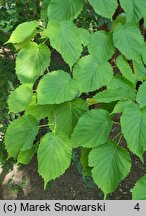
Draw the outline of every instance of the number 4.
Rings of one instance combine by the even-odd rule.
[[[134,208],[135,210],[139,211],[140,209],[139,203],[137,203]]]

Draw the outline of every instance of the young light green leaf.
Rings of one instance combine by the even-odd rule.
[[[92,176],[95,182],[102,190],[105,194],[108,194],[114,191],[117,187],[120,182],[127,176],[130,171],[131,165],[131,159],[128,152],[123,148],[117,146],[117,144],[112,141],[108,141],[104,144],[99,146],[91,151],[89,155],[89,166],[93,167],[92,172]]]
[[[8,100],[9,112],[19,113],[20,112],[24,111],[26,107],[27,107],[31,100],[32,96],[32,86],[26,85],[24,84],[20,86],[13,91],[9,96]]]
[[[49,20],[55,20],[59,21],[66,20],[72,20],[78,16],[82,9],[83,5],[83,0],[52,0],[51,1],[48,8],[48,16]]]
[[[28,115],[24,116],[23,116],[15,120],[8,126],[5,136],[5,143],[7,152],[9,157],[13,157],[15,158],[20,151],[25,151],[31,148],[32,148],[34,140],[38,132],[38,123],[36,119],[32,116]]]
[[[68,137],[63,135],[55,135],[51,133],[47,133],[43,138],[40,143],[37,155],[38,159],[38,170],[39,174],[43,177],[45,185],[45,188],[48,182],[48,181],[56,179],[58,177],[63,174],[70,165],[71,161],[72,152],[72,148],[71,143]]]
[[[112,20],[112,17],[114,14],[116,10],[116,9],[118,6],[117,0],[89,0],[89,2],[93,7],[96,13],[102,16],[107,18],[111,18]]]
[[[108,32],[101,30],[102,31],[98,31],[94,33],[91,37],[90,44],[89,42],[88,49],[90,54],[96,57],[97,57],[98,60],[102,62],[103,61],[105,60],[106,61],[110,59],[114,53],[115,51],[113,44],[112,34],[109,32]]]
[[[92,147],[96,147],[106,142],[108,138],[112,126],[112,122],[107,111],[101,109],[99,110],[95,110],[89,111],[80,118],[72,134],[72,138],[71,139],[74,148],[81,146],[89,148]]]
[[[44,76],[41,80],[38,86],[37,90],[38,104],[42,105],[49,104],[59,104],[64,102],[69,101],[73,99],[77,96],[78,92],[78,84],[76,80],[72,78],[71,77],[68,73],[61,70],[57,70],[59,71],[54,71]]]
[[[146,106],[146,80],[144,83],[143,81],[143,85],[142,83],[139,88],[137,93],[136,100],[139,104],[141,108],[145,106]]]
[[[121,117],[121,122],[122,132],[124,136],[127,141],[128,146],[131,151],[139,157],[140,157],[141,160],[143,160],[143,153],[145,149],[146,151],[146,132],[145,134],[146,128],[146,108],[140,109],[139,105],[137,104],[133,104],[126,107]]]
[[[131,189],[132,196],[132,200],[146,200],[146,175],[142,176],[136,183],[136,184],[133,189]]]
[[[70,137],[71,134],[79,119],[82,115],[88,111],[88,107],[85,101],[81,99],[78,98],[71,101],[63,103],[64,104],[55,105],[53,106],[52,113],[50,113],[49,118],[49,124],[55,126],[51,126],[52,131],[54,131],[56,135],[56,133],[63,133]]]
[[[50,51],[48,47],[44,44],[39,44],[39,45],[33,42],[30,43],[20,50],[17,56],[16,63],[16,72],[18,76],[18,77],[22,83],[34,83],[34,82],[39,76],[43,74],[47,67],[49,66],[50,62]]]
[[[139,54],[140,56],[144,45],[144,40],[141,34],[140,30],[136,24],[131,23],[127,23],[123,25],[119,23],[115,28],[114,30],[113,37],[114,44],[116,48],[118,48],[121,53],[129,59],[132,60],[130,59],[134,60],[139,61]]]
[[[135,84],[136,80],[136,79],[133,73],[132,69],[129,64],[126,60],[121,54],[116,60],[116,63],[118,67],[120,70],[120,71],[125,78],[134,84]]]
[[[104,62],[100,63],[97,59],[96,57],[89,55],[80,59],[75,66],[73,72],[74,78],[78,80],[80,88],[80,92],[90,92],[98,89],[102,87],[102,86],[106,86],[111,80],[113,77],[113,71],[111,66],[108,62]]]
[[[38,22],[34,20],[35,21],[25,22],[23,23],[18,25],[11,35],[11,36],[7,43],[11,43],[15,44],[16,43],[20,43],[24,41],[33,34],[33,33],[38,26]]]
[[[129,91],[126,89],[120,88],[116,88],[118,89],[108,89],[100,92],[96,94],[93,98],[95,100],[96,100],[97,103],[109,103],[115,101],[124,100],[125,98],[125,100],[129,98]]]
[[[138,0],[120,0],[121,7],[123,8],[126,14],[126,21],[129,22],[136,22],[138,23],[140,19],[146,15],[146,1],[140,0],[136,1]]]
[[[58,21],[50,21],[46,30],[46,33],[50,40],[51,46],[57,50],[62,56],[64,60],[68,63],[70,67],[72,67],[80,57],[82,50],[82,41],[80,37],[80,33],[77,28],[72,22],[68,21],[56,22]]]

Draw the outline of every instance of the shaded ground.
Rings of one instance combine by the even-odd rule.
[[[32,163],[17,170],[16,166],[15,168],[14,166],[14,172],[10,174],[2,173],[1,178],[1,182],[0,189],[1,193],[0,195],[0,199],[28,199],[32,200],[33,199],[41,200],[50,199],[50,200],[57,199],[55,200],[63,199],[61,200],[70,199],[96,199],[99,197],[97,189],[92,189],[88,187],[87,187],[85,182],[83,182],[82,178],[79,174],[75,166],[73,166],[69,169],[66,171],[65,175],[61,177],[52,183],[51,187],[48,190],[44,191],[42,178],[38,176],[37,169],[37,164],[36,160],[33,160]],[[21,185],[22,181],[25,177],[25,186],[24,188],[20,187],[16,190],[14,191],[14,184]],[[13,182],[9,182],[9,180],[13,175]]]

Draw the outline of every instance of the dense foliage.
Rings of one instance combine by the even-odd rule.
[[[0,0],[0,165],[3,165],[5,169],[10,169],[12,164],[13,164],[13,159],[5,160],[7,159],[7,155],[5,149],[5,147],[3,141],[3,137],[7,127],[9,121],[13,120],[20,114],[8,113],[8,111],[7,98],[11,91],[15,89],[19,84],[19,82],[15,74],[15,63],[16,51],[14,47],[13,48],[11,44],[7,45],[4,44],[8,39],[13,30],[17,27],[16,26],[22,22],[28,21],[35,18],[37,13],[39,13],[39,9],[37,9],[37,1],[33,1],[31,0],[27,1],[17,0]]]
[[[13,44],[18,53],[16,59],[16,73],[21,85],[11,93],[8,99],[9,112],[16,114],[21,114],[21,116],[11,122],[7,129],[5,137],[5,144],[9,157],[12,157],[20,163],[25,164],[29,163],[34,154],[37,153],[38,163],[38,172],[43,178],[46,186],[48,182],[62,175],[71,164],[73,149],[78,148],[81,152],[81,163],[86,175],[91,175],[97,185],[103,192],[105,196],[114,191],[122,180],[129,174],[131,167],[131,161],[130,152],[138,156],[143,163],[143,155],[146,150],[146,58],[145,32],[146,2],[142,0],[137,1],[135,0],[85,0],[45,0],[40,3],[42,3],[40,20],[36,14],[35,19],[22,23],[16,27],[6,44]],[[136,184],[132,191],[133,199],[146,199],[146,176],[143,176]],[[50,66],[53,60],[52,55],[54,49],[60,54],[67,65],[66,70],[60,69],[52,70]],[[114,126],[120,127],[120,133],[113,137],[111,131]],[[122,136],[126,140],[127,146],[121,144]],[[140,84],[140,88],[136,83]]]

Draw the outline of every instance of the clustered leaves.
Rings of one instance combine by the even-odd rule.
[[[46,186],[48,181],[55,179],[64,173],[71,163],[73,149],[80,147],[82,152],[81,159],[81,163],[87,175],[91,175],[99,188],[101,188],[105,195],[113,192],[122,180],[129,174],[131,167],[130,151],[139,157],[143,162],[143,155],[146,150],[146,65],[146,46],[139,21],[145,20],[146,14],[146,2],[142,0],[139,1],[135,0],[89,0],[89,3],[97,14],[104,18],[108,18],[112,23],[112,28],[93,31],[77,27],[75,20],[83,9],[84,0],[50,0],[46,1],[44,0],[42,6],[41,20],[22,23],[15,29],[7,43],[12,43],[18,51],[16,62],[16,73],[20,82],[20,86],[11,93],[8,100],[9,111],[15,113],[22,113],[21,117],[13,121],[8,127],[5,137],[5,144],[9,157],[14,157],[20,163],[26,164],[30,161],[35,152],[37,152],[38,162],[38,172],[43,178]],[[52,48],[61,54],[62,58],[68,65],[69,71],[59,70],[51,71],[49,66],[51,62],[51,56]],[[133,199],[146,199],[145,195],[146,187],[146,178],[144,175],[132,190]],[[121,131],[119,134],[117,143],[111,136],[111,132],[114,122],[114,115],[120,116]],[[38,136],[42,128],[47,126],[47,132],[44,137]],[[123,135],[126,140],[128,149],[120,146]],[[41,120],[48,119],[47,125],[42,125]],[[141,86],[137,90],[137,82],[141,81]],[[122,13],[116,13],[120,6]],[[112,112],[109,108],[112,102]],[[43,23],[47,22],[47,28]],[[37,40],[38,36],[41,40]]]

